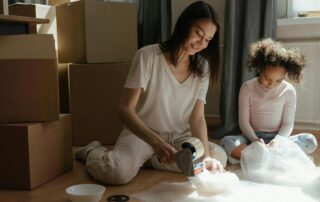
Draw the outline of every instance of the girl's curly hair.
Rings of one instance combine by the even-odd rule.
[[[305,66],[305,55],[301,54],[299,49],[295,48],[289,49],[285,49],[280,43],[273,40],[269,38],[254,42],[256,43],[251,44],[248,57],[248,66],[249,70],[255,70],[259,73],[264,71],[266,67],[271,66],[280,66],[285,68],[287,72],[287,76],[289,81],[299,83],[302,78],[302,71]]]

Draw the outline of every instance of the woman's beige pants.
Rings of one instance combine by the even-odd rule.
[[[119,185],[120,184],[125,184],[132,180],[137,174],[139,170],[147,160],[151,159],[152,166],[156,169],[176,172],[180,172],[175,163],[171,164],[166,164],[160,163],[155,155],[152,147],[132,133],[131,131],[124,129],[120,135],[113,149],[108,151],[105,147],[100,147],[93,150],[88,154],[86,161],[87,170],[92,177],[99,181],[109,184]],[[181,149],[180,146],[183,141],[191,137],[191,132],[189,131],[179,134],[161,133],[160,137],[173,146],[177,151]],[[224,150],[216,144],[209,142],[210,153],[212,157],[218,160],[225,166],[227,161],[227,156]]]

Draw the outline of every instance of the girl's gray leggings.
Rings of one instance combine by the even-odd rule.
[[[289,139],[296,143],[307,155],[310,154],[316,150],[317,146],[317,141],[313,134],[306,133],[303,133],[295,135],[289,137]],[[220,144],[222,147],[226,152],[228,156],[231,156],[231,152],[237,147],[241,144],[246,144],[246,145],[250,144],[250,143],[249,139],[248,139],[242,135],[236,135],[232,136],[227,136],[221,139]],[[266,142],[264,143],[269,143],[275,136],[278,132],[256,132],[256,135],[260,138],[261,138]]]

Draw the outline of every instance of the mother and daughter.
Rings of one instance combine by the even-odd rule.
[[[126,81],[122,98],[119,107],[119,116],[125,126],[112,150],[102,147],[99,142],[95,141],[79,149],[75,154],[76,158],[86,162],[87,171],[95,179],[108,184],[126,184],[133,179],[144,164],[150,164],[154,169],[181,172],[174,161],[174,154],[181,149],[181,143],[191,138],[195,138],[203,143],[204,153],[202,159],[207,169],[215,171],[223,171],[227,161],[227,155],[232,158],[239,158],[242,150],[246,144],[263,139],[266,143],[278,135],[289,137],[292,131],[296,101],[296,94],[293,86],[283,79],[287,77],[289,81],[299,81],[304,64],[304,59],[298,51],[285,49],[279,44],[269,39],[260,41],[252,45],[252,49],[249,59],[249,67],[258,70],[259,77],[244,83],[241,89],[239,102],[240,126],[242,130],[242,134],[238,136],[231,136],[223,138],[220,146],[208,141],[207,127],[204,112],[204,107],[210,79],[216,83],[219,72],[219,26],[214,9],[208,4],[201,1],[197,1],[188,6],[179,17],[172,34],[167,41],[143,47],[136,52]],[[312,152],[316,146],[315,142],[309,142],[310,135],[299,135],[291,138],[308,153]]]

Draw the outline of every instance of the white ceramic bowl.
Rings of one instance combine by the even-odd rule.
[[[70,186],[65,190],[68,195],[70,200],[73,202],[97,202],[102,198],[103,194],[105,191],[105,187],[100,185],[94,184],[80,184],[78,185]]]

